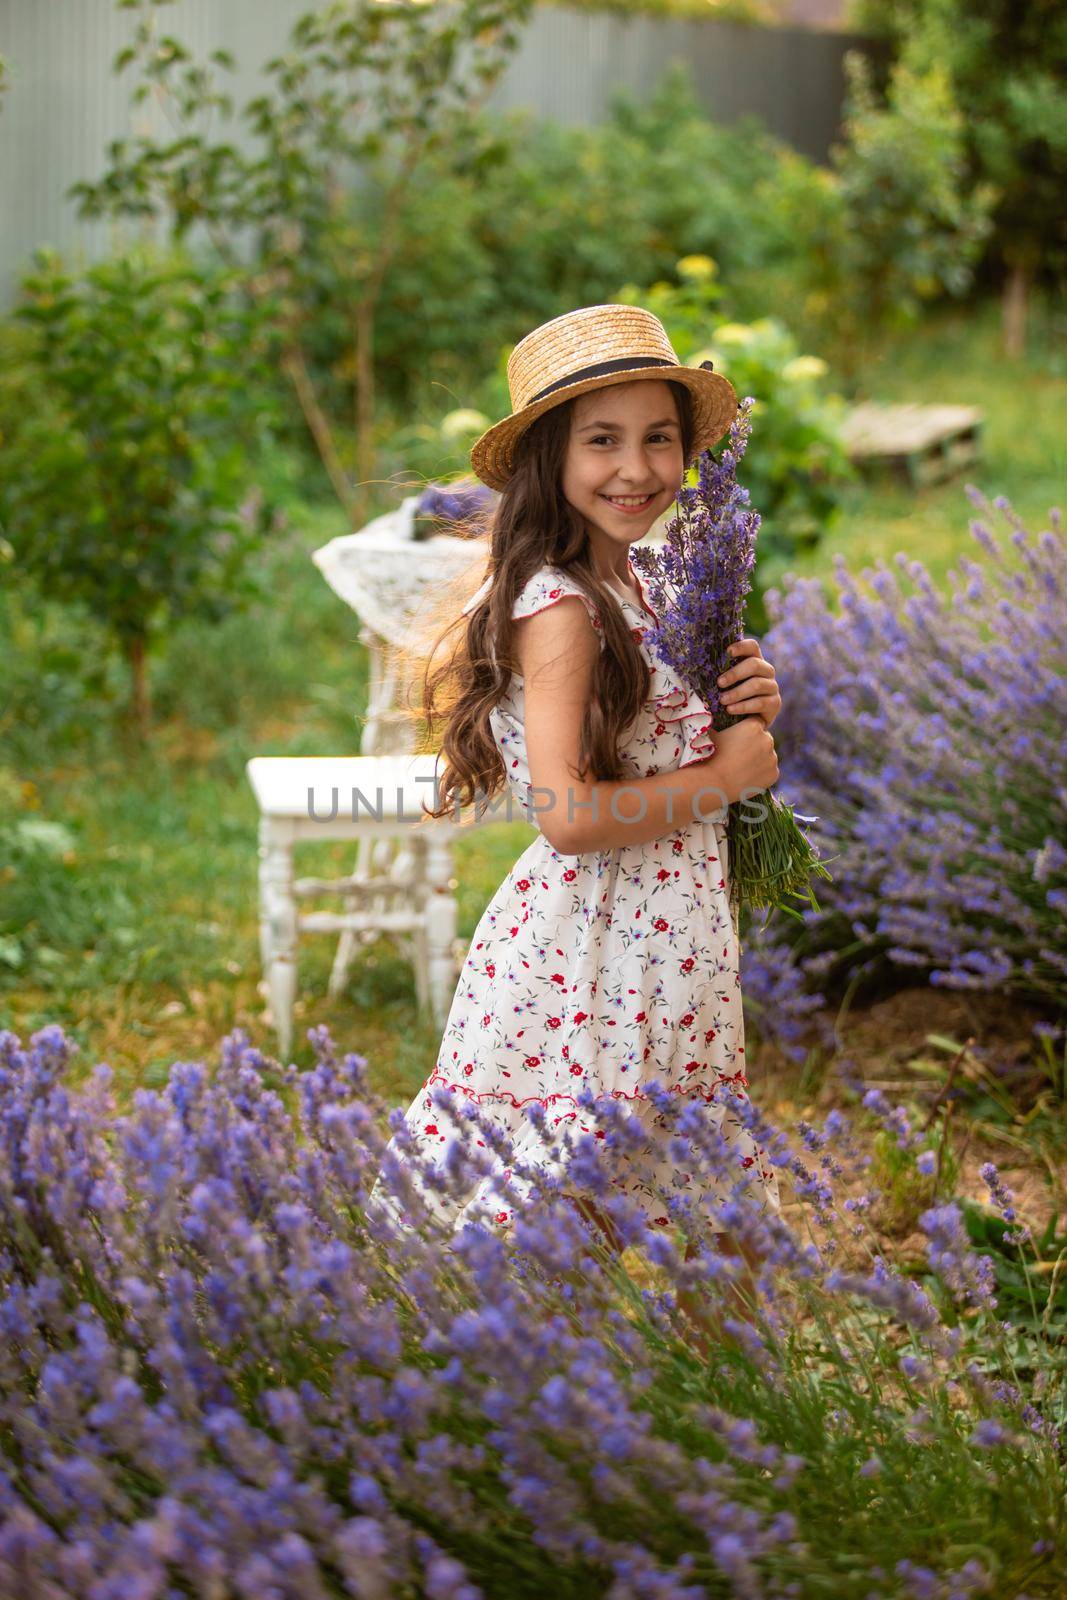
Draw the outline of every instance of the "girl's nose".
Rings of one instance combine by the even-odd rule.
[[[652,481],[655,475],[643,446],[636,446],[624,453],[623,459],[619,466],[619,477],[639,485]]]

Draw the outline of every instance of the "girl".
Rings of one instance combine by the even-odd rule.
[[[673,504],[689,465],[728,430],[738,403],[732,386],[710,368],[682,367],[658,318],[638,307],[597,304],[553,319],[521,339],[507,363],[513,413],[480,437],[470,456],[476,476],[500,493],[490,525],[488,576],[465,607],[464,635],[451,661],[423,685],[431,730],[436,693],[445,681],[455,690],[440,744],[445,763],[432,816],[509,791],[540,829],[486,907],[470,944],[434,1069],[404,1116],[418,1149],[442,1164],[451,1126],[430,1098],[435,1086],[475,1100],[508,1130],[518,1157],[536,1162],[541,1141],[522,1108],[537,1101],[551,1127],[566,1118],[575,1135],[596,1130],[575,1097],[583,1087],[624,1099],[649,1136],[650,1165],[637,1162],[613,1181],[642,1205],[653,1227],[669,1224],[649,1177],[672,1181],[665,1141],[650,1136],[664,1124],[644,1090],[649,1081],[704,1102],[762,1201],[778,1209],[777,1179],[763,1150],[713,1091],[726,1083],[742,1098],[747,1087],[736,929],[731,921],[726,883],[725,806],[778,780],[771,725],[782,707],[773,669],[752,638],[734,645],[735,664],[722,679],[724,703],[744,718],[713,738],[708,709],[645,646],[645,633],[654,616],[628,551]],[[457,1228],[489,1195],[490,1178],[457,1195],[452,1178],[429,1202]],[[579,1206],[617,1252],[622,1244],[605,1216],[586,1201]],[[501,1227],[512,1220],[508,1205],[490,1214]]]

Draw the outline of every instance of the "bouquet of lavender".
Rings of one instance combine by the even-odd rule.
[[[736,467],[750,437],[751,396],[741,401],[721,460],[716,461],[708,449],[699,456],[697,485],[678,492],[679,513],[666,524],[666,548],[661,555],[639,546],[630,551],[634,567],[647,582],[660,623],[650,629],[648,641],[664,663],[672,668],[707,705],[717,732],[740,720],[721,705],[717,680],[733,663],[727,648],[743,636],[743,618],[761,517],[749,504],[748,492],[736,479]],[[781,909],[795,918],[801,914],[785,901],[796,898],[820,910],[810,882],[812,876],[832,877],[798,823],[816,821],[815,817],[800,817],[768,790],[750,800],[730,805],[727,812],[730,904],[736,922],[742,905]]]

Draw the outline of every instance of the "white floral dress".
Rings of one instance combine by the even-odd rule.
[[[740,1166],[750,1170],[751,1187],[767,1207],[779,1208],[778,1180],[765,1152],[714,1090],[724,1084],[743,1097],[747,1088],[737,934],[727,897],[725,824],[689,819],[681,828],[650,842],[562,856],[539,832],[497,889],[475,929],[447,1020],[436,1065],[404,1115],[419,1147],[439,1162],[454,1133],[429,1096],[436,1087],[477,1100],[510,1133],[520,1158],[536,1163],[544,1145],[523,1109],[535,1100],[544,1106],[549,1128],[566,1119],[574,1137],[597,1128],[575,1097],[583,1087],[626,1100],[649,1131],[664,1124],[644,1092],[652,1079],[674,1094],[701,1097],[721,1134],[737,1146]],[[678,769],[715,752],[709,709],[642,642],[653,613],[631,563],[641,603],[612,588],[651,669],[651,693],[619,753],[635,778]],[[531,815],[521,676],[515,674],[504,699],[491,714],[492,730],[523,815]],[[663,1203],[648,1181],[650,1172],[669,1187],[675,1174],[664,1140],[650,1137],[645,1159],[612,1180],[642,1205],[651,1225],[667,1226]],[[530,616],[572,594],[581,596],[604,643],[598,610],[569,575],[546,565],[528,581],[512,610],[515,618]],[[472,1208],[497,1225],[511,1221],[507,1203],[497,1204],[491,1178],[482,1180],[471,1194],[432,1202],[458,1229]],[[490,579],[464,609],[482,599]]]

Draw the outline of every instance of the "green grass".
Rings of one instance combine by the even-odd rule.
[[[93,622],[22,593],[15,582],[0,597],[0,642],[9,674],[0,710],[0,802],[21,816],[63,823],[71,846],[0,867],[0,1023],[26,1035],[44,1022],[61,1021],[80,1042],[85,1066],[103,1058],[113,1066],[122,1098],[141,1082],[158,1083],[171,1061],[211,1053],[222,1033],[239,1023],[268,1051],[274,1040],[263,1024],[256,917],[256,809],[243,767],[254,754],[357,753],[368,666],[355,615],[324,583],[309,553],[345,526],[337,508],[294,504],[289,527],[264,557],[271,602],[213,628],[187,625],[151,661],[150,680],[156,723],[152,747],[142,752],[117,732],[127,684]],[[867,393],[886,398],[940,399],[978,403],[988,416],[987,459],[969,475],[990,497],[1006,493],[1030,526],[1041,527],[1062,492],[1067,449],[1059,419],[1067,412],[1067,375],[1050,358],[1042,322],[1035,321],[1028,359],[1013,370],[999,354],[996,306],[974,312],[941,312],[905,343],[898,340],[871,372]],[[311,1062],[305,1028],[325,1021],[340,1046],[369,1055],[377,1088],[394,1102],[413,1094],[434,1063],[439,1035],[428,1018],[417,1015],[410,969],[384,938],[365,954],[339,1003],[325,998],[334,940],[321,935],[301,942],[295,1061]],[[980,554],[967,528],[971,509],[960,480],[914,494],[891,483],[860,483],[850,490],[841,523],[823,547],[794,570],[827,579],[839,549],[854,572],[901,549],[922,559],[940,583],[961,553]],[[487,900],[535,831],[522,822],[493,824],[455,846],[461,935],[469,938]],[[298,852],[299,873],[333,873],[351,864],[355,846],[315,844]]]
[[[92,623],[8,588],[0,615],[0,638],[18,657],[11,696],[0,717],[5,744],[0,775],[23,817],[63,822],[71,847],[0,868],[0,925],[25,946],[22,964],[0,964],[0,1022],[25,1036],[46,1022],[61,1022],[81,1045],[83,1067],[103,1058],[115,1069],[117,1094],[125,1100],[138,1084],[161,1082],[171,1061],[209,1052],[229,1027],[243,1025],[263,1048],[273,1049],[273,1037],[260,1018],[255,802],[244,767],[253,754],[358,753],[368,664],[355,615],[324,583],[309,553],[345,527],[334,508],[296,505],[289,529],[264,559],[274,602],[212,628],[188,624],[150,664],[154,735],[147,751],[125,737],[118,719],[126,689],[119,663],[109,662],[104,703],[70,685],[55,707],[39,665],[61,652],[80,663],[106,647]],[[371,1056],[381,1092],[394,1099],[414,1091],[433,1064],[438,1036],[431,1021],[417,1013],[411,967],[384,938],[366,952],[338,1005],[324,998],[335,941],[321,936],[300,942],[300,995],[293,1060],[311,1063],[305,1028],[327,1021],[339,1045]],[[535,831],[524,823],[498,823],[456,844],[460,933],[469,938],[487,899]],[[304,844],[297,853],[298,873],[336,875],[353,865],[355,844]]]
[[[864,395],[873,400],[974,405],[986,414],[982,461],[956,478],[915,491],[884,474],[848,487],[839,523],[819,547],[793,564],[798,576],[823,578],[832,594],[833,556],[841,554],[854,574],[882,562],[890,566],[898,551],[922,561],[937,586],[948,591],[948,576],[961,554],[985,560],[968,526],[977,513],[963,487],[971,481],[991,500],[1004,494],[1032,532],[1049,526],[1049,507],[1063,506],[1067,471],[1067,437],[1062,420],[1067,408],[1067,359],[1052,341],[1063,343],[1064,328],[1049,305],[1038,303],[1031,322],[1026,359],[1016,364],[1006,363],[1000,345],[999,306],[991,300],[974,309],[953,307],[937,311],[911,338],[890,343],[865,374]],[[1006,527],[998,516],[992,530],[1000,537]]]

